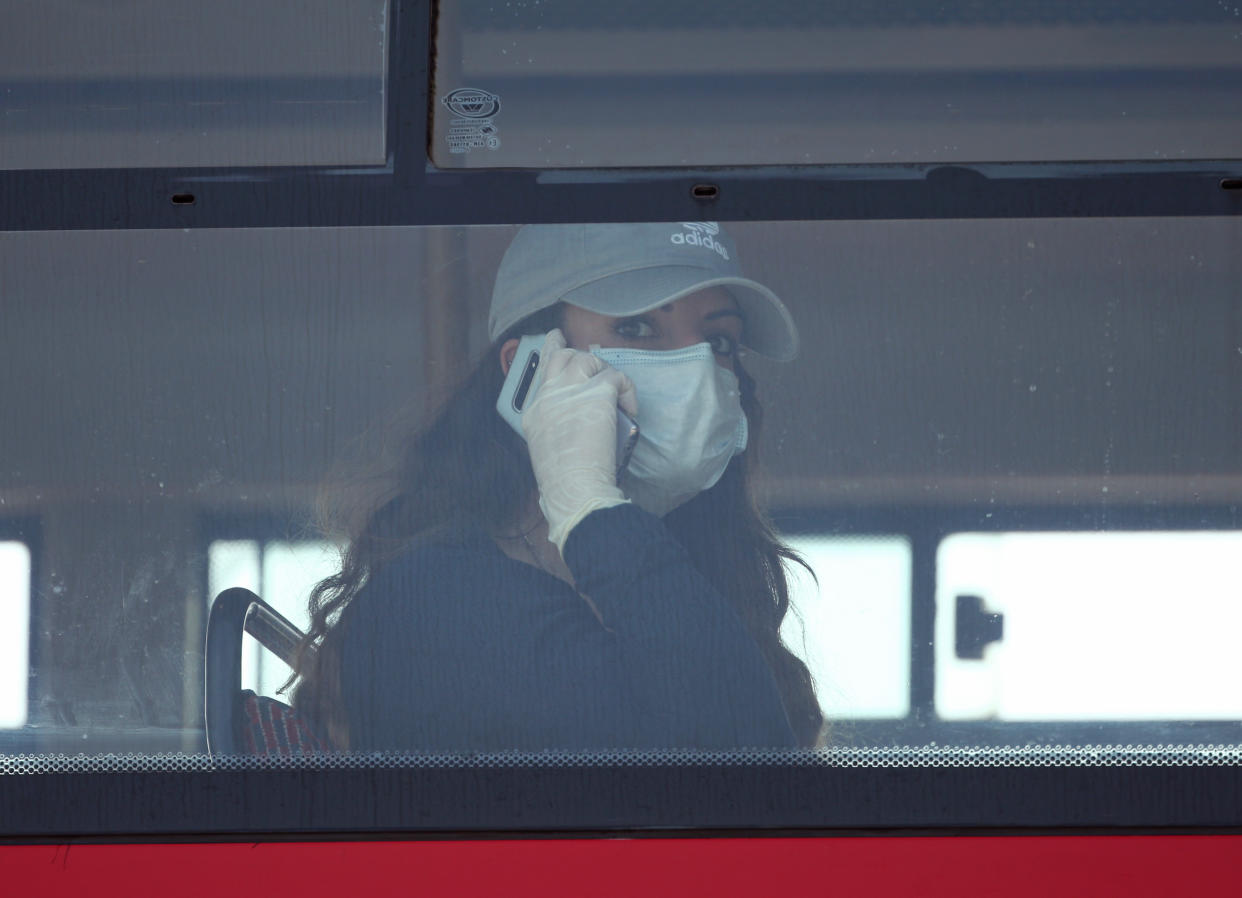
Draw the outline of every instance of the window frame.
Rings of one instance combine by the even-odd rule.
[[[681,831],[735,834],[1009,831],[1213,832],[1242,830],[1242,768],[1233,766],[1022,765],[844,767],[736,759],[711,766],[680,763],[567,765],[529,761],[507,766],[169,770],[165,769],[35,773],[0,769],[0,779],[17,813],[0,825],[0,840],[122,836],[127,840],[178,837],[247,838],[259,833],[301,836],[628,834]],[[0,231],[178,228],[243,228],[443,225],[712,219],[722,221],[1242,216],[1242,159],[1160,162],[851,166],[764,166],[690,169],[436,170],[427,155],[434,8],[431,0],[390,0],[385,165],[348,167],[245,167],[0,171]],[[915,632],[931,629],[927,599],[917,594],[917,583],[934,582],[934,526],[914,536]],[[1046,519],[1038,509],[1013,509],[1018,518],[971,519],[972,529],[999,529]],[[841,524],[854,532],[888,524],[873,514]],[[695,199],[694,185],[714,185],[715,199]],[[930,680],[912,707],[930,708]],[[1115,528],[1126,512],[1112,507],[1108,523]],[[1216,510],[1237,526],[1237,508]],[[194,202],[176,205],[171,197],[187,193]],[[1153,514],[1133,509],[1150,527]],[[914,651],[918,667],[932,663]]]

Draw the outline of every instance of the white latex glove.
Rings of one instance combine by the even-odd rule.
[[[628,502],[616,482],[616,410],[619,406],[633,417],[637,416],[636,393],[629,378],[592,354],[567,348],[562,332],[554,328],[544,340],[533,396],[523,411],[521,421],[540,495],[539,505],[549,526],[548,538],[561,553],[569,533],[589,512]]]

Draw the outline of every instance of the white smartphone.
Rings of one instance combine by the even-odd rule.
[[[534,383],[545,335],[529,335],[521,338],[518,348],[503,385],[496,406],[498,412],[519,435],[523,436],[521,425],[522,410],[533,396]],[[617,412],[617,433],[616,454],[618,475],[627,465],[639,436],[639,427],[631,417],[618,407]]]

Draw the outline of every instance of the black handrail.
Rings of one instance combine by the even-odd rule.
[[[207,626],[204,662],[204,710],[208,750],[213,756],[242,753],[237,735],[244,727],[241,705],[238,698],[242,690],[241,673],[243,634],[248,632],[266,649],[292,667],[304,633],[253,592],[244,588],[236,587],[221,591],[212,604]]]

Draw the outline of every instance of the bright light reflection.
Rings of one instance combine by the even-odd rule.
[[[213,597],[226,588],[243,587],[254,592],[304,632],[309,625],[307,601],[314,585],[340,568],[339,552],[333,544],[324,541],[270,542],[262,544],[254,540],[219,540],[211,543],[208,551],[209,593]],[[273,654],[262,649],[253,637],[245,635],[242,648],[242,686],[258,693],[288,701],[288,696],[277,693],[293,671]]]
[[[791,610],[780,629],[786,645],[807,663],[816,685],[817,696],[826,716],[834,718],[885,718],[905,716],[909,712],[911,551],[907,539],[896,536],[800,537],[786,540],[808,561],[818,579],[818,585],[806,574],[795,574],[791,588]]]
[[[262,568],[263,598],[304,633],[309,626],[307,603],[311,591],[318,582],[340,569],[340,553],[332,543],[319,541],[302,541],[298,542],[269,542],[264,547]],[[290,668],[269,652],[262,652],[259,657],[257,693],[274,696],[292,673]],[[280,696],[287,701],[288,696]]]
[[[957,533],[942,542],[938,555],[936,650],[936,700],[938,713],[946,718],[1019,720],[1242,719],[1242,654],[1237,650],[1242,627],[1241,532],[1196,532]],[[958,659],[954,651],[954,608],[958,594],[982,597],[987,611],[1004,614],[1004,638],[988,646],[981,660]]]
[[[28,713],[28,699],[30,626],[31,558],[28,547],[23,543],[15,541],[0,542],[0,728],[17,728],[25,725]]]

